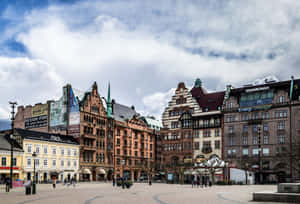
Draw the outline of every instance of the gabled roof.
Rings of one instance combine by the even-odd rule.
[[[22,138],[27,139],[39,140],[44,141],[60,143],[71,144],[75,145],[79,145],[79,144],[75,139],[73,136],[56,134],[52,133],[41,132],[29,130],[17,128],[15,130]]]
[[[191,91],[192,96],[195,98],[199,105],[203,110],[208,109],[208,111],[211,111],[218,110],[218,108],[222,106],[225,94],[225,91],[219,92],[207,93],[205,89],[201,86],[199,87],[193,87]]]
[[[131,119],[132,116],[136,114],[139,114],[132,108],[121,104],[115,103],[112,104],[113,108],[113,112],[112,117],[116,120],[124,122],[127,120]]]

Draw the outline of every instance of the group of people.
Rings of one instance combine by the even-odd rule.
[[[210,188],[212,185],[212,181],[208,178],[210,177],[205,176],[195,175],[193,175],[192,184],[192,188],[197,186],[197,187],[201,186],[201,187],[205,186],[206,187],[209,185]]]

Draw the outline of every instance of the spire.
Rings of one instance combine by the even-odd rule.
[[[111,118],[112,110],[112,105],[110,97],[110,82],[108,85],[108,94],[106,104],[107,102],[107,114],[109,118]]]
[[[291,76],[291,80],[290,91],[290,100],[292,100],[293,93],[294,83],[294,78],[295,77]]]

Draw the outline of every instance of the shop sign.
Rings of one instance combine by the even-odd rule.
[[[44,127],[47,126],[48,116],[46,115],[43,115],[39,116],[30,118],[26,118],[25,121],[25,129],[34,128]]]
[[[37,105],[36,105],[32,107],[32,117],[34,117],[44,115],[48,115],[48,105],[46,104],[39,104]]]
[[[173,179],[173,174],[168,174],[168,180],[172,181]]]

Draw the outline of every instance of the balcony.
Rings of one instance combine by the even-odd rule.
[[[84,133],[83,138],[95,139],[98,137],[96,135],[92,134],[85,134]]]
[[[200,125],[195,125],[194,123],[193,128],[197,128],[201,129],[208,128],[214,128],[221,127],[221,123],[214,123],[212,124],[200,124],[202,125],[198,124]]]
[[[96,151],[96,147],[87,145],[84,145],[82,146],[81,147],[82,150],[92,151]]]

